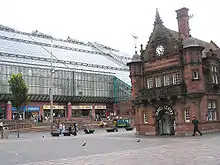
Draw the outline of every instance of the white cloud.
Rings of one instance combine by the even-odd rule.
[[[30,32],[37,29],[42,32],[51,34],[57,37],[65,38],[69,36],[76,39],[83,40],[96,41],[121,50],[131,54],[133,53],[133,43],[132,36],[133,32],[139,36],[138,45],[143,44],[145,46],[152,31],[156,8],[159,8],[159,11],[165,25],[166,26],[171,29],[177,30],[177,23],[175,10],[183,7],[187,7],[191,10],[189,12],[195,16],[190,21],[191,32],[192,36],[196,37],[209,42],[211,39],[219,45],[220,45],[220,39],[219,35],[220,23],[217,18],[220,14],[219,5],[220,7],[220,1],[216,0],[205,1],[193,0],[195,1],[187,0],[182,1],[172,0],[156,0],[152,1],[140,0],[70,0],[5,0],[1,0],[0,20],[0,24],[11,26],[18,29],[18,30]]]

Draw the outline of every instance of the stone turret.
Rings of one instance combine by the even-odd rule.
[[[138,93],[138,91],[141,87],[141,78],[142,70],[141,59],[139,55],[138,56],[137,51],[135,51],[135,53],[132,58],[132,61],[126,65],[130,66],[129,67],[130,71],[130,75],[132,87],[132,99],[136,98]]]

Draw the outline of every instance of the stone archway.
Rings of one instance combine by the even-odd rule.
[[[174,110],[171,106],[167,105],[162,105],[158,107],[155,112],[155,119],[156,131],[157,135],[174,135],[174,125],[175,119]]]
[[[168,113],[166,114],[173,115],[174,115],[174,111],[173,108],[167,105],[162,105],[158,107],[155,112],[155,116],[158,117],[160,113],[164,111]]]

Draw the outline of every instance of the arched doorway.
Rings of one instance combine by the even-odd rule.
[[[163,106],[159,106],[156,110],[155,115],[156,122],[155,120],[156,127],[156,131],[157,135],[163,136],[164,135],[174,135],[175,131],[174,132],[175,117],[173,108],[167,105],[161,105]]]

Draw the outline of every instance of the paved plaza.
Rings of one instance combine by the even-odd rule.
[[[134,132],[126,132],[122,129],[117,133],[105,133],[104,130],[99,130],[93,135],[84,135],[81,133],[76,137],[65,137],[53,138],[48,135],[48,133],[38,133],[22,134],[20,139],[13,138],[6,140],[0,140],[0,159],[2,165],[60,165],[147,165],[194,165],[220,165],[220,151],[219,147],[220,141],[220,134],[210,134],[202,136],[190,137],[141,137],[140,143],[136,142],[138,138],[134,135]],[[84,141],[87,143],[85,149],[81,146]]]

